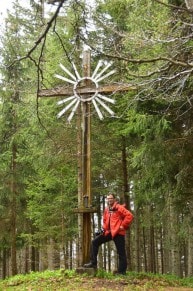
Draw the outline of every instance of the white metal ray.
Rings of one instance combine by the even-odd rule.
[[[71,106],[72,108],[72,106],[76,101],[77,103],[77,99],[76,98],[68,104],[64,109],[59,112],[57,116],[58,116],[59,119]]]
[[[100,59],[91,77],[94,78],[100,67],[101,67],[103,63]]]
[[[97,94],[98,97],[104,100],[113,104],[115,104],[115,100],[107,97],[103,95],[99,94]]]
[[[65,67],[60,63],[60,67],[74,80],[76,81],[76,77]]]
[[[110,114],[111,115],[113,116],[114,114],[114,112],[103,102],[97,97],[95,98],[97,102],[98,100],[98,103],[106,109],[106,112],[107,110]]]
[[[74,69],[77,79],[81,79],[81,78],[76,67],[74,63],[72,63],[72,65]]]
[[[73,108],[67,120],[69,122],[70,122],[74,115],[79,105],[80,101],[81,100],[77,100],[77,102]]]
[[[95,100],[93,98],[92,102],[98,115],[101,121],[103,118],[103,116]]]
[[[69,83],[73,84],[77,83],[76,82],[69,79],[65,77],[61,76],[57,74],[55,74],[55,78],[56,77]]]
[[[108,63],[99,74],[95,76],[96,81],[112,64],[110,63]]]
[[[60,105],[65,103],[77,97],[73,96],[75,95],[68,97],[64,99],[57,102],[57,105]]]
[[[95,80],[98,82],[108,77],[116,72],[116,70],[113,70],[111,71],[105,75],[98,79]]]

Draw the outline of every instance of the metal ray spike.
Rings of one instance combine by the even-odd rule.
[[[98,115],[100,120],[102,120],[104,118],[95,100],[92,100],[92,102]]]
[[[75,95],[68,97],[64,99],[57,102],[57,105],[60,105],[65,103],[77,97],[73,96]]]
[[[113,116],[114,114],[114,112],[103,102],[97,97],[95,98],[102,107],[106,109],[106,112],[107,110],[110,114],[111,115]]]
[[[55,74],[55,78],[56,77],[62,80],[72,84],[75,84],[76,82],[69,79],[65,77],[61,76],[57,74]]]
[[[112,63],[108,63],[106,67],[104,67],[104,69],[97,75],[95,77],[96,81],[108,68],[112,65]]]
[[[115,104],[115,100],[107,97],[103,95],[99,94],[97,94],[98,97],[110,103]]]
[[[77,102],[73,108],[67,120],[69,122],[70,122],[74,115],[80,103],[80,100],[77,100]]]
[[[73,68],[75,72],[76,76],[78,80],[81,79],[81,78],[76,67],[74,63],[72,63]]]
[[[76,77],[65,67],[60,63],[60,66],[62,69],[64,71],[74,80],[76,81]]]
[[[111,71],[105,75],[98,79],[95,80],[98,82],[99,82],[104,79],[108,77],[116,72],[116,70],[113,70]]]
[[[74,99],[73,101],[66,106],[63,110],[58,113],[57,117],[60,118],[71,106],[72,108],[72,106],[76,101],[77,103],[77,99]]]
[[[92,75],[92,78],[94,78],[100,67],[101,67],[103,63],[100,59]]]

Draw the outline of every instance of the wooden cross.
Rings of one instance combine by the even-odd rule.
[[[74,107],[69,118],[71,119],[76,108],[81,104],[82,126],[80,129],[82,132],[82,138],[81,142],[82,146],[82,180],[81,182],[82,188],[80,200],[80,204],[77,210],[82,216],[83,227],[82,232],[82,240],[81,244],[82,248],[82,260],[81,264],[87,263],[90,259],[91,233],[91,213],[97,212],[92,206],[91,177],[91,147],[90,143],[91,127],[91,115],[90,113],[91,99],[100,118],[103,118],[102,114],[97,106],[95,100],[93,100],[93,96],[97,95],[110,103],[110,99],[100,94],[104,93],[107,94],[111,94],[114,92],[125,92],[131,90],[135,90],[136,88],[128,84],[115,84],[98,86],[98,80],[105,78],[101,77],[102,73],[97,74],[97,68],[92,76],[97,75],[96,82],[94,77],[90,78],[90,51],[83,51],[83,78],[80,77],[75,68],[76,77],[73,76],[65,67],[61,66],[64,71],[73,78],[78,78],[78,81],[68,79],[64,77],[57,75],[56,76],[65,81],[72,83],[75,87],[69,86],[64,86],[55,88],[39,90],[38,97],[56,97],[60,96],[64,97],[71,96],[70,99],[78,99],[73,101]],[[111,113],[113,112],[98,99],[98,101],[104,106],[106,110]],[[68,111],[65,108],[62,113]],[[108,77],[112,72],[105,75]],[[65,102],[64,99],[61,104]]]

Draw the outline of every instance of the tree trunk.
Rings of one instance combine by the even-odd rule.
[[[155,252],[155,244],[154,229],[154,225],[153,227],[154,222],[152,221],[154,221],[153,216],[154,215],[153,211],[153,207],[152,204],[149,208],[149,212],[150,218],[149,216],[150,221],[149,238],[149,271],[153,273],[157,272],[156,271]]]
[[[180,250],[178,236],[178,226],[179,224],[178,215],[176,212],[172,203],[172,199],[170,196],[170,221],[169,219],[170,225],[170,229],[171,249],[170,254],[171,252],[171,268],[170,272],[175,275],[180,276]]]
[[[187,256],[188,260],[187,276],[191,277],[192,275],[193,277],[193,227],[190,225],[189,224],[188,231],[188,252]]]
[[[7,275],[7,250],[5,247],[2,252],[4,253],[2,254],[3,258],[2,271],[2,279],[5,279]]]
[[[17,261],[16,257],[17,253],[16,248],[16,228],[17,206],[16,197],[17,193],[16,186],[16,159],[17,149],[15,144],[13,142],[12,151],[12,156],[11,171],[12,175],[11,184],[11,196],[12,194],[11,203],[11,267],[12,275],[16,275],[17,273]]]
[[[147,272],[148,270],[147,263],[147,259],[146,244],[147,244],[146,241],[146,234],[144,226],[143,229],[143,252],[144,262],[143,263],[144,267],[144,271]]]
[[[155,253],[155,243],[154,232],[154,228],[152,224],[150,227],[150,272],[155,273],[156,273],[156,268]]]
[[[26,246],[24,250],[25,258],[24,272],[27,273],[29,272],[29,246]]]
[[[36,250],[34,246],[32,246],[31,249],[31,271],[34,271],[35,273],[36,269]]]
[[[165,203],[165,207],[164,211],[162,215],[163,227],[163,242],[162,244],[163,248],[162,253],[163,251],[163,264],[162,269],[164,274],[165,273],[166,274],[171,272],[171,256],[170,249],[171,245],[170,230],[170,206],[171,202],[169,196],[169,194],[166,194]]]
[[[123,180],[124,197],[124,201],[127,207],[127,209],[130,209],[130,189],[128,181],[128,173],[127,160],[126,143],[126,139],[123,135],[122,138],[122,162]],[[130,229],[129,229],[126,234],[126,248],[127,256],[128,270],[132,271],[131,253],[131,247],[130,243],[131,237]]]
[[[48,246],[47,241],[44,241],[42,244],[43,247],[39,250],[39,270],[42,271],[46,270],[48,267],[48,255],[47,257],[48,253],[47,254],[48,250]]]
[[[140,235],[140,226],[139,215],[139,211],[137,207],[134,213],[135,218],[134,223],[134,229],[135,235],[134,240],[134,251],[133,249],[134,256],[133,260],[135,263],[135,271],[140,272],[141,270],[141,252]]]
[[[68,262],[69,252],[68,245],[68,241],[66,241],[65,244],[64,261],[65,269],[68,269]]]

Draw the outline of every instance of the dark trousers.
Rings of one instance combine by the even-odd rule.
[[[119,273],[123,273],[126,272],[127,266],[127,261],[125,247],[125,236],[121,235],[116,235],[113,239],[110,233],[106,236],[102,235],[97,236],[96,238],[92,240],[91,251],[91,263],[92,261],[93,265],[97,265],[97,257],[100,245],[101,245],[109,241],[113,240],[115,244],[117,251],[119,259],[119,263],[118,270]]]

